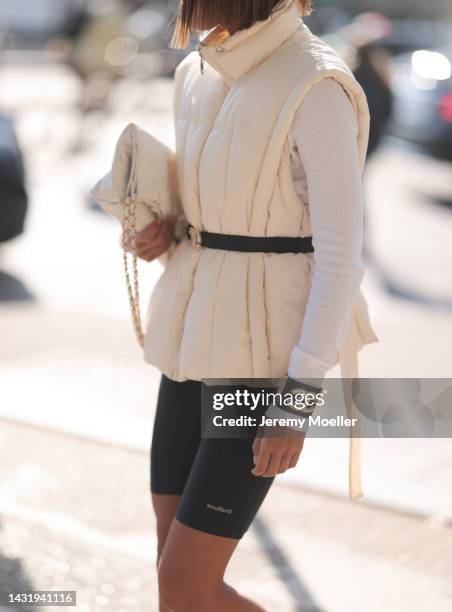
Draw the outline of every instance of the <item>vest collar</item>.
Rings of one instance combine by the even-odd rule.
[[[197,49],[200,56],[201,72],[203,71],[203,62],[205,61],[221,74],[226,81],[233,81],[239,79],[250,70],[258,65],[268,57],[298,28],[302,19],[299,14],[297,3],[293,0],[286,0],[281,7],[276,9],[267,20],[255,22],[251,27],[238,31],[231,35],[221,26],[214,27],[200,42]]]

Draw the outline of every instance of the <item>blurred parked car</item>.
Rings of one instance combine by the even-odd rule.
[[[452,45],[433,50],[427,49],[419,49],[411,53],[403,54],[394,59],[394,69],[391,82],[394,100],[393,114],[390,126],[390,133],[396,137],[412,142],[436,157],[452,161]]]
[[[380,43],[392,56],[396,56],[405,53],[419,49],[430,49],[435,47],[447,45],[452,39],[452,24],[445,22],[433,21],[417,19],[392,19],[390,22],[390,29],[387,35],[381,39]]]
[[[0,114],[0,243],[10,240],[23,232],[28,203],[25,182],[23,159],[17,140],[12,121],[7,117]]]

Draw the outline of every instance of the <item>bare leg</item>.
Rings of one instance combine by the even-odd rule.
[[[172,495],[152,494],[152,503],[156,517],[157,531],[157,564],[159,563],[168,533],[178,505],[180,500],[180,495]]]
[[[152,494],[152,503],[156,517],[157,529],[157,568],[158,566],[171,524],[175,514],[180,499],[180,495],[170,495]],[[169,612],[169,609],[160,602],[160,612]]]
[[[224,583],[224,573],[239,540],[209,534],[186,526],[174,519],[168,534],[159,565],[159,584],[160,598],[164,606],[161,610],[174,612],[241,612],[265,612],[263,608],[237,593],[234,589]]]

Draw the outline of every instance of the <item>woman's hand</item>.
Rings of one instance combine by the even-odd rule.
[[[251,473],[256,476],[268,477],[272,477],[282,473],[291,468],[295,467],[297,463],[304,445],[305,433],[286,427],[274,427],[262,426],[259,430],[252,446],[255,466]]]
[[[174,217],[169,217],[162,220],[156,220],[149,224],[141,231],[136,234],[136,251],[138,257],[149,262],[159,257],[167,251],[174,239],[175,221]]]

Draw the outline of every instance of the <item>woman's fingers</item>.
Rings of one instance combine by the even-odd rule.
[[[147,261],[151,261],[160,256],[169,248],[174,238],[174,224],[175,218],[169,217],[163,220],[158,219],[150,223],[141,231],[136,233],[135,242],[137,256]],[[130,253],[132,250],[130,237],[126,235],[123,238],[123,244]]]
[[[285,472],[289,469],[295,467],[298,461],[304,445],[305,434],[293,430],[289,432],[297,435],[285,437],[265,437],[265,435],[256,436],[252,446],[253,454],[253,460],[255,464],[252,474],[256,476],[268,477],[272,477]]]
[[[135,245],[137,250],[137,254],[140,256],[138,252],[141,249],[151,246],[154,239],[157,236],[160,229],[161,225],[160,221],[156,220],[147,226],[141,231],[136,233],[135,238]],[[123,246],[128,250],[132,252],[132,242],[130,234],[125,232],[122,237]]]
[[[142,231],[137,233],[135,240],[137,246],[146,247],[150,247],[155,246],[156,242],[162,239],[163,236],[165,236],[165,231],[167,234],[167,223],[164,221],[157,220],[145,227]]]
[[[160,246],[146,249],[137,249],[137,255],[142,259],[149,262],[159,257],[167,250],[167,245]]]
[[[260,437],[256,437],[254,441],[252,446],[253,454],[253,459],[256,465],[260,451],[261,444],[262,438]]]
[[[262,476],[266,471],[268,467],[269,461],[271,456],[269,451],[265,449],[265,445],[261,444],[258,456],[257,457],[257,461],[255,462],[255,466],[251,471],[252,474],[256,476]]]
[[[151,261],[162,255],[170,246],[174,238],[174,223],[170,220],[156,221],[149,225],[141,232],[137,234],[136,243],[137,256],[147,261]]]
[[[147,243],[139,243],[136,245],[138,254],[142,253],[145,254],[151,251],[157,251],[168,248],[168,241],[164,239],[165,238],[160,236],[156,238],[151,242]]]
[[[281,459],[278,471],[280,474],[285,472],[289,467],[291,460],[291,456],[289,455],[283,455]]]
[[[157,234],[161,227],[162,221],[158,219],[149,224],[142,230],[136,234],[136,242],[146,242],[150,240]]]
[[[267,467],[262,473],[254,474],[264,477],[273,477],[286,471],[291,467],[295,467],[299,456],[295,455],[282,455],[278,453],[275,453],[270,455],[268,460]]]
[[[266,470],[262,475],[264,477],[272,477],[276,476],[279,472],[282,457],[278,454],[272,454],[268,463],[268,466]]]
[[[289,465],[289,469],[294,468],[297,464],[300,457],[301,451],[300,452],[293,454],[291,458],[290,459]]]

